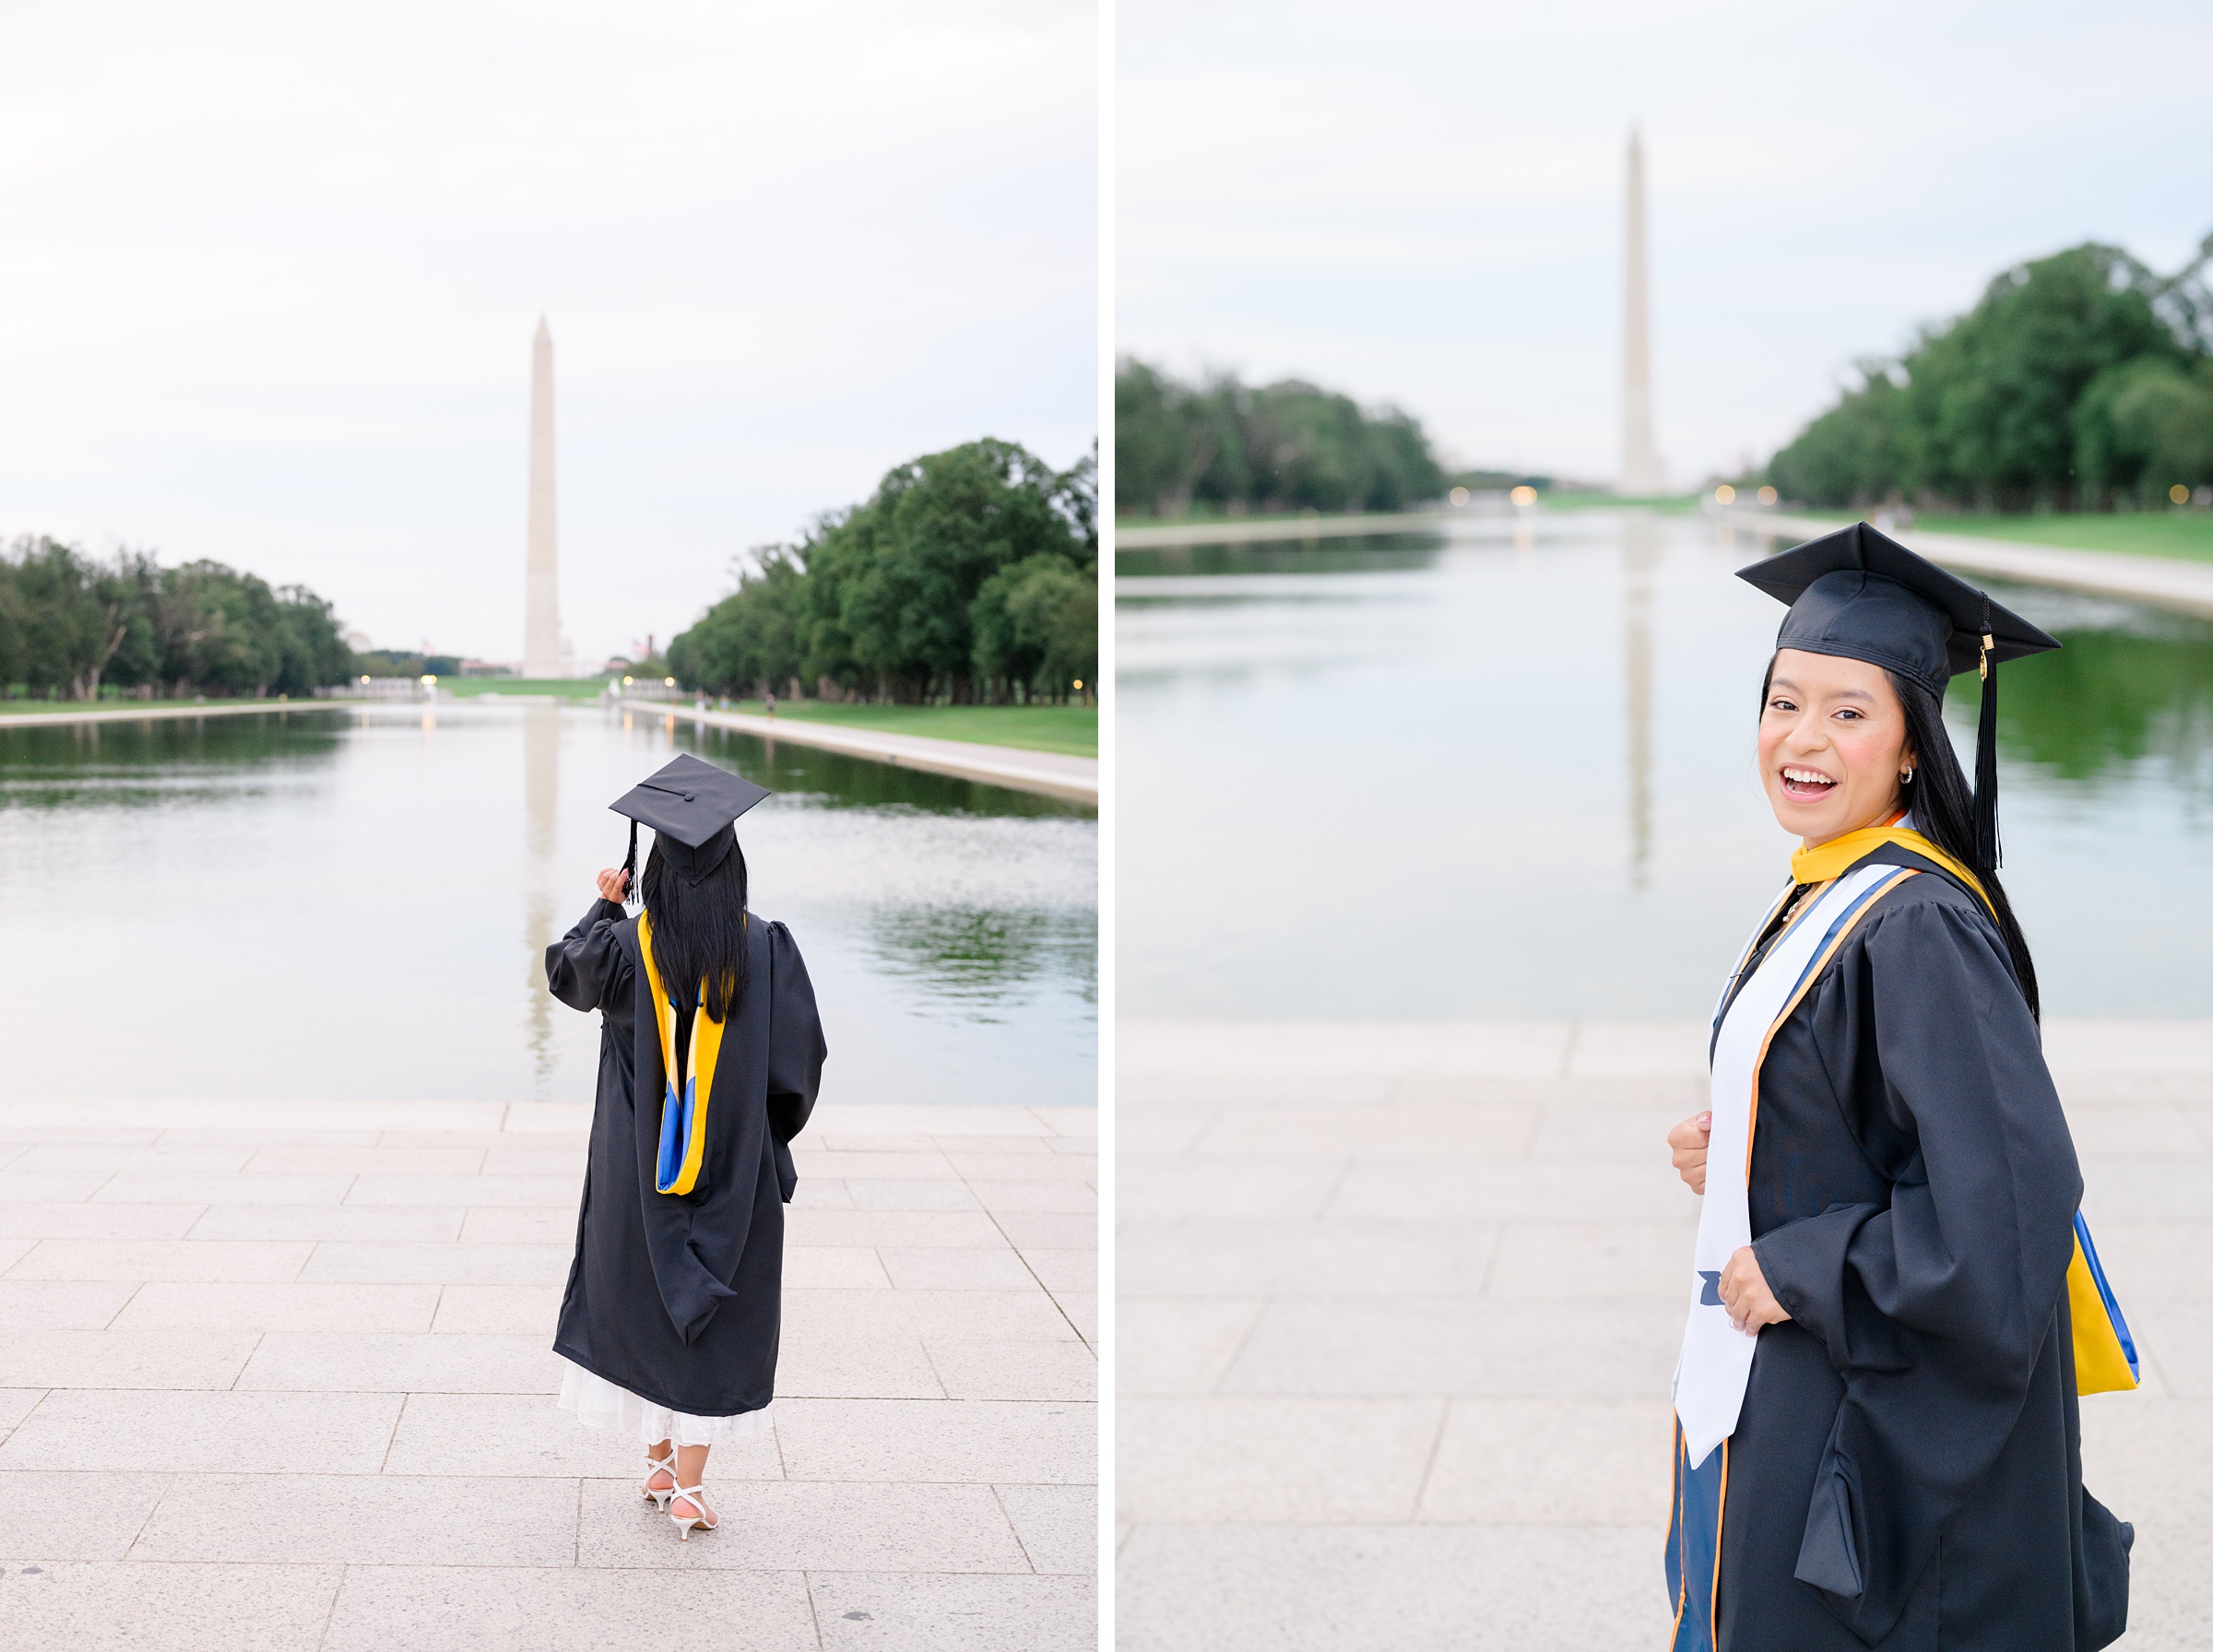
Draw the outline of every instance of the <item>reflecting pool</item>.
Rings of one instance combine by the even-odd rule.
[[[741,823],[755,911],[788,923],[811,968],[832,1049],[823,1094],[864,1101],[1086,1103],[1095,1099],[1097,820],[1088,808],[598,705],[467,702],[0,729],[0,877],[9,913],[0,977],[14,1032],[0,1092],[7,1095],[588,1100],[594,1088],[598,1018],[559,1006],[543,989],[542,949],[588,910],[596,870],[621,861],[628,827],[606,804],[680,749],[738,771],[775,793]]]
[[[1758,685],[1782,608],[1730,574],[1771,547],[1696,518],[1568,512],[1516,522],[1470,520],[1441,535],[1120,553],[1118,565],[1119,1004],[1131,1016],[1678,1017],[1705,1015],[1735,950],[1786,874],[1790,847],[1762,797],[1752,757]],[[2037,957],[2047,1008],[2058,1015],[2213,1016],[2213,623],[2017,585],[2003,599],[2064,640],[2063,652],[2005,667],[1999,708],[2005,878]],[[1957,683],[1948,713],[1970,764],[1975,682]]]

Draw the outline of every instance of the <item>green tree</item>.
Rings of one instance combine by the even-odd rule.
[[[304,693],[348,675],[351,660],[328,603],[299,585],[275,592],[263,581],[208,560],[164,570],[149,553],[125,550],[102,561],[52,537],[21,538],[0,558],[0,684],[21,685],[39,697],[100,698],[103,686],[227,693]]]
[[[2209,236],[2193,265],[2162,277],[2118,248],[2092,242],[2018,266],[1994,278],[1970,312],[1929,329],[1898,362],[1863,361],[1860,382],[1774,455],[1769,476],[1787,496],[1818,504],[1862,504],[1889,496],[2001,509],[2111,507],[2163,467],[2183,481],[2203,474],[2199,456],[2213,440],[2200,396],[2202,365],[2213,351],[2213,310],[2200,277],[2213,244]]]
[[[1098,585],[1095,571],[1079,568],[1065,557],[1045,552],[999,571],[982,585],[972,606],[976,675],[993,699],[1007,698],[1018,687],[1025,697],[1068,698],[1075,683],[1095,684],[1098,649]]]
[[[275,589],[278,667],[276,675],[266,686],[267,690],[294,696],[310,694],[315,688],[333,684],[350,675],[351,657],[331,604],[302,585],[293,584]]]
[[[757,570],[740,574],[739,587],[669,645],[670,672],[689,685],[726,691],[798,678],[822,693],[865,695],[902,702],[996,700],[1027,678],[977,671],[977,596],[999,572],[1043,555],[1095,582],[1097,549],[1095,457],[1059,473],[1016,444],[988,438],[910,461],[887,474],[869,501],[820,518],[797,545],[757,552]],[[1096,655],[1095,597],[1088,657]],[[1062,636],[1054,660],[1070,654]]]
[[[195,691],[221,695],[249,694],[266,685],[278,672],[278,654],[274,636],[276,616],[274,596],[266,583],[204,559],[166,572],[157,605],[155,625],[161,676],[179,698]]]
[[[1913,435],[1910,407],[1901,385],[1892,379],[1888,364],[1870,359],[1858,364],[1863,383],[1846,392],[1837,406],[1815,419],[1769,463],[1767,478],[1790,498],[1823,502],[1862,505],[1902,495],[1911,467]]]
[[[1116,382],[1117,455],[1117,509],[1171,517],[1183,516],[1196,500],[1218,505],[1250,498],[1253,484],[1244,444],[1247,392],[1232,378],[1219,378],[1203,386],[1187,386],[1142,361],[1127,358],[1118,365]]]
[[[1365,411],[1350,398],[1296,379],[1252,388],[1225,374],[1198,385],[1184,384],[1148,362],[1126,357],[1117,372],[1117,509],[1179,517],[1197,504],[1225,510],[1394,510],[1443,494],[1448,482],[1417,420],[1393,407]]]
[[[20,681],[45,697],[97,700],[104,678],[132,682],[145,661],[150,629],[148,616],[155,572],[150,557],[125,551],[104,564],[50,537],[18,540],[5,561],[7,600],[0,606],[0,668],[6,681]]]
[[[822,527],[805,549],[810,628],[807,675],[887,699],[907,702],[940,696],[960,702],[974,700],[972,606],[982,584],[1000,568],[1046,551],[1095,565],[1095,500],[1089,464],[1060,474],[1015,444],[987,438],[913,461],[888,473],[870,500]]]
[[[1928,339],[1906,362],[1916,421],[1923,434],[1919,483],[1949,498],[2016,511],[2041,503],[2065,508],[2074,503],[2075,404],[2100,372],[2138,357],[2186,360],[2188,352],[2153,306],[2158,278],[2120,249],[2090,243],[2018,266],[1994,278],[1974,309]]]
[[[2076,466],[2086,502],[2101,503],[2164,504],[2172,485],[2193,488],[2213,481],[2213,360],[2199,361],[2189,371],[2164,354],[2140,357],[2101,372],[2086,389],[2075,410]]]
[[[755,550],[753,565],[740,570],[738,587],[668,645],[668,670],[684,683],[719,693],[769,692],[800,675],[805,662],[801,585],[806,574],[797,554],[788,548],[771,546]]]

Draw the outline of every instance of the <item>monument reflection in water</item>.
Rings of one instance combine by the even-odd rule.
[[[1766,547],[1696,518],[1599,512],[1459,522],[1448,536],[1121,552],[1118,584],[1119,785],[1120,1005],[1131,1016],[1703,1018],[1745,933],[1786,875],[1788,848],[1762,796],[1753,758],[1757,688],[1781,609],[1731,574]],[[2065,650],[2006,668],[2000,701],[2006,881],[2038,958],[2047,1008],[2060,1016],[2213,1015],[2213,939],[2200,917],[2213,891],[2213,624],[2120,603],[2008,586],[2003,599],[2063,639]],[[1972,679],[1950,704],[1956,736],[1972,749]]]
[[[467,702],[456,705],[300,710],[247,716],[0,729],[0,863],[12,943],[0,957],[14,1034],[1,1092],[10,1096],[587,1100],[598,1058],[598,1019],[555,1005],[543,989],[541,950],[588,909],[596,870],[621,860],[627,829],[605,804],[680,748],[745,773],[777,794],[748,817],[742,835],[757,912],[789,923],[811,966],[834,1052],[824,1095],[859,1101],[1080,1103],[1095,1099],[1096,821],[1091,810],[1010,791],[598,707]]]

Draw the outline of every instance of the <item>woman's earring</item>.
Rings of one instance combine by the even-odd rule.
[[[1911,784],[1915,772],[1913,768],[1910,766],[1900,772],[1900,784]]]

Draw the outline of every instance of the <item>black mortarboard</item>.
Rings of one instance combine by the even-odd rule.
[[[1991,599],[1987,593],[1945,571],[1862,521],[1739,570],[1737,576],[1788,605],[1775,646],[1863,660],[1898,672],[1941,697],[1951,676],[1980,669],[1982,686],[1975,779],[1976,848],[1986,867],[1998,865],[1995,764],[1995,667],[2000,662],[2061,647],[2059,641]]]
[[[680,755],[609,805],[609,809],[632,820],[629,854],[622,868],[627,875],[626,891],[635,891],[637,826],[641,823],[654,828],[661,856],[686,883],[696,884],[717,867],[735,844],[732,822],[771,794],[766,789],[689,754]]]

